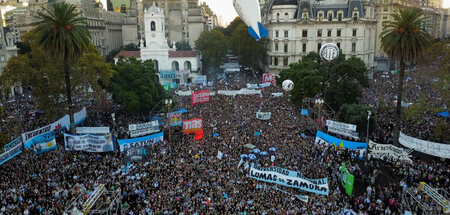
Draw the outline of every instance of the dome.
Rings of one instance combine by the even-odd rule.
[[[273,6],[278,5],[298,5],[298,4],[297,0],[274,0],[273,5]]]
[[[153,4],[150,8],[148,8],[147,12],[150,13],[158,14],[161,13],[161,9],[156,6],[154,1]]]

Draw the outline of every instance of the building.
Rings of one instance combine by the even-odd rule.
[[[139,45],[139,33],[138,16],[138,7],[136,1],[131,1],[131,5],[128,10],[127,14],[124,15],[124,20],[122,26],[122,38],[123,44],[124,46],[128,44],[133,43],[137,45]]]
[[[441,37],[444,38],[450,38],[450,8],[445,8],[447,9],[442,9],[443,13],[442,11],[441,30]]]
[[[144,11],[144,25],[149,27],[145,29],[145,38],[140,40],[140,51],[122,51],[114,58],[116,63],[120,56],[127,58],[132,56],[141,60],[153,60],[156,70],[160,79],[160,84],[171,83],[176,83],[177,85],[192,82],[193,77],[198,76],[194,73],[200,72],[200,63],[199,56],[197,51],[176,51],[175,43],[173,43],[172,47],[169,47],[166,35],[165,15],[163,10],[159,8],[154,4],[154,5]]]
[[[13,32],[8,28],[1,25],[0,28],[0,75],[2,74],[4,69],[6,66],[9,59],[17,55],[17,50],[18,50],[15,44],[16,44],[17,40],[16,39],[15,33]],[[19,86],[21,85],[17,85],[13,87],[12,87],[8,96],[14,96],[16,92],[17,93],[21,94],[23,89]],[[0,14],[0,21],[3,22],[2,18],[1,17],[1,12]]]
[[[310,0],[275,0],[270,3],[269,8],[266,8],[266,12],[262,19],[269,32],[267,39],[268,59],[268,65],[265,72],[278,73],[282,70],[288,68],[289,64],[297,62],[310,52],[318,52],[323,44],[328,43],[333,43],[337,45],[346,56],[355,56],[361,58],[366,64],[369,69],[373,69],[374,65],[376,25],[373,5],[366,4],[361,0],[328,0],[316,5],[316,1]]]

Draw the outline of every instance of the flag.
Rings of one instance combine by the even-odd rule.
[[[309,198],[308,196],[304,195],[295,195],[295,197],[299,199],[299,200],[307,203]]]
[[[219,160],[222,159],[223,155],[223,153],[219,150],[218,149],[218,153],[217,157]]]
[[[243,162],[243,160],[241,156],[240,162],[238,164],[238,169],[240,166]]]
[[[341,176],[340,174],[341,182],[342,185],[345,189],[346,193],[350,196],[352,195],[354,179],[354,175],[350,174],[346,168],[345,163],[342,163],[341,170]]]
[[[301,115],[308,116],[308,110],[306,109],[302,109],[301,111]]]
[[[197,140],[201,140],[203,137],[203,129],[195,133],[195,138],[193,139]]]
[[[233,102],[231,98],[230,100],[227,101],[229,102]]]

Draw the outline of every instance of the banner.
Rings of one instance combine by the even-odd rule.
[[[356,125],[344,123],[331,120],[326,120],[326,126],[330,128],[331,127],[337,129],[343,129],[352,131],[356,131]]]
[[[32,131],[23,133],[22,136],[23,143],[25,148],[30,148],[33,142],[42,142],[42,139],[46,139],[41,137],[43,136],[41,135],[47,135],[51,133],[52,132],[58,132],[63,129],[69,129],[70,127],[70,120],[69,115],[65,115],[65,116],[61,118],[55,122],[51,124],[37,129]],[[76,125],[82,122],[86,119],[86,108],[83,108],[82,110],[74,114],[74,118],[75,124]]]
[[[177,83],[175,82],[167,82],[163,84],[164,89],[168,91],[171,91],[173,89],[177,89]]]
[[[129,131],[140,130],[150,128],[156,129],[155,127],[157,126],[158,127],[157,130],[159,131],[159,127],[158,120],[153,121],[144,123],[136,124],[130,124],[129,127]]]
[[[301,115],[308,116],[308,110],[306,109],[301,109]]]
[[[1,165],[14,157],[19,154],[22,153],[22,144],[21,137],[17,138],[11,142],[6,145],[8,146],[4,153],[0,154],[0,165]],[[6,149],[6,146],[5,147]]]
[[[131,131],[130,130],[129,135],[132,139],[133,138],[141,136],[144,136],[149,134],[156,133],[160,131],[159,126],[154,126],[156,127],[143,129]]]
[[[160,78],[163,79],[171,80],[172,79],[176,79],[176,75],[175,71],[165,71],[161,70],[160,73]]]
[[[263,88],[271,86],[271,83],[262,83],[264,84],[259,84],[259,88]]]
[[[114,151],[114,145],[111,134],[101,135],[93,135],[89,134],[85,135],[73,135],[65,133],[64,135],[65,151],[73,151],[96,152],[107,152]]]
[[[315,144],[329,144],[333,145],[337,147],[340,147],[344,149],[359,150],[359,157],[362,158],[364,153],[367,148],[367,143],[349,141],[343,140],[332,136],[322,132],[321,131],[317,131],[315,142]]]
[[[256,114],[256,118],[260,120],[269,120],[271,117],[271,112],[257,112]]]
[[[144,162],[149,161],[150,156],[147,152],[146,148],[142,146],[140,147],[132,147],[125,151],[124,154],[124,163],[137,162]]]
[[[183,121],[183,133],[187,134],[192,133],[194,133],[203,129],[202,121],[203,120],[199,118],[197,119],[193,119],[185,121]]]
[[[350,137],[356,140],[359,138],[359,133],[354,131],[349,130],[341,128],[332,127],[328,127],[328,132],[329,132],[345,136]]]
[[[124,152],[131,148],[136,147],[143,147],[151,145],[163,141],[164,133],[162,132],[159,133],[143,137],[136,138],[130,139],[118,140],[120,151],[121,152],[123,153]]]
[[[205,76],[195,76],[194,79],[194,85],[201,84],[204,86],[207,86],[207,77]]]
[[[369,152],[368,154],[376,158],[377,158],[391,162],[401,161],[406,162],[412,164],[413,162],[410,158],[413,150],[411,149],[406,149],[394,146],[395,145],[385,144],[379,144],[369,140],[368,148]]]
[[[108,127],[77,127],[76,129],[76,133],[79,134],[106,134],[110,133],[110,128]]]
[[[422,140],[405,135],[404,133],[400,132],[399,140],[398,138],[399,143],[408,148],[427,154],[438,157],[450,159],[450,145],[428,141]]]
[[[271,97],[270,95],[271,98],[283,97],[283,93],[271,93]]]
[[[194,139],[194,140],[198,141],[196,140],[201,140],[202,139],[204,135],[203,134],[203,129],[201,129],[201,130],[194,133],[195,134]]]
[[[266,168],[256,167],[252,164],[249,172],[248,177],[261,181],[278,184],[283,186],[297,188],[301,190],[324,195],[328,195],[329,191],[328,184],[316,184],[311,181],[291,175],[288,171],[283,171],[283,169],[279,168],[275,170],[270,170],[275,167]]]
[[[191,105],[199,104],[202,103],[206,103],[210,101],[210,94],[209,90],[202,90],[200,91],[194,92],[191,97]]]
[[[268,83],[275,84],[275,81],[276,75],[272,74],[264,74],[263,77],[262,83]]]
[[[353,188],[354,182],[354,175],[350,174],[346,168],[345,163],[342,163],[341,170],[340,178],[342,186],[345,188],[346,193],[350,196],[352,195]]]
[[[5,152],[9,150],[19,144],[22,144],[22,138],[20,135],[19,137],[15,139],[9,143],[4,146],[4,150]]]
[[[34,146],[34,152],[37,154],[39,154],[43,153],[56,149],[57,147],[56,141],[54,136],[53,134],[50,138],[43,142],[35,144],[33,144]]]
[[[178,126],[182,125],[182,111],[178,111],[170,113],[170,125],[173,126]]]
[[[248,83],[246,85],[248,90],[249,89],[257,89],[258,88],[258,84],[252,84]]]

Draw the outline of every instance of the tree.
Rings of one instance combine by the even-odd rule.
[[[258,42],[252,37],[248,33],[248,27],[244,23],[240,23],[235,29],[231,36],[230,43],[231,50],[238,56],[241,64],[254,69],[259,69],[261,64],[263,63],[264,56],[266,51],[264,45],[265,39]]]
[[[226,28],[222,28],[221,31],[225,36],[230,37],[231,37],[236,28],[241,24],[246,24],[239,18],[241,17],[236,17]]]
[[[112,50],[105,56],[106,60],[106,62],[110,63],[114,63],[114,57],[122,51],[139,51],[140,49],[137,44],[132,43],[130,43],[128,44]]]
[[[214,29],[209,31],[203,31],[200,35],[195,44],[196,49],[200,51],[202,55],[202,64],[204,73],[208,73],[210,74],[217,68],[218,68],[228,51],[228,39],[222,34],[224,33]]]
[[[201,5],[200,5],[209,16],[214,16],[214,12],[210,9],[209,5],[204,2],[203,1]]]
[[[394,132],[394,140],[396,144],[398,141],[401,116],[401,106],[403,94],[403,86],[406,62],[415,63],[419,59],[420,59],[424,51],[429,48],[433,41],[431,35],[422,28],[424,24],[424,13],[419,11],[418,9],[405,9],[393,14],[394,21],[387,21],[387,25],[383,29],[380,36],[381,40],[381,46],[384,52],[392,59],[400,61],[399,76],[399,81],[397,89],[397,101]]]
[[[184,41],[180,41],[176,43],[177,52],[178,51],[188,51],[192,50],[191,46],[190,46],[189,42],[182,40]]]
[[[343,104],[339,110],[338,115],[338,119],[339,121],[347,123],[356,125],[357,131],[360,135],[358,136],[362,139],[366,139],[361,135],[363,134],[367,135],[367,125],[368,111],[371,111],[371,114],[369,124],[369,133],[370,133],[375,130],[376,130],[377,122],[376,123],[377,119],[376,113],[372,108],[359,104]]]
[[[128,59],[121,57],[117,63],[118,64],[113,65],[114,75],[110,82],[108,89],[113,95],[114,101],[123,105],[126,110],[130,112],[147,112],[156,106],[162,107],[162,100],[168,97],[166,92],[159,82],[155,71],[153,62],[149,60],[143,62],[132,57]]]
[[[33,30],[38,36],[38,44],[55,60],[62,61],[64,66],[64,71],[66,90],[66,94],[69,111],[70,121],[70,128],[72,134],[75,130],[73,111],[72,92],[70,78],[70,64],[74,63],[78,58],[82,56],[84,51],[90,43],[91,36],[86,26],[84,17],[79,16],[82,12],[76,12],[76,6],[63,2],[59,3],[53,4],[51,9],[42,8],[43,12],[38,12],[38,16],[41,20]]]

